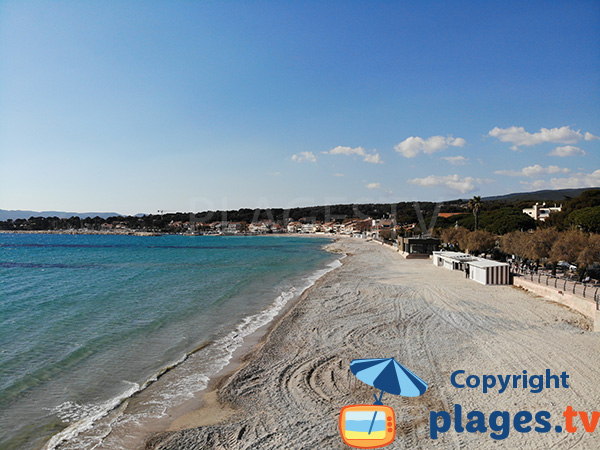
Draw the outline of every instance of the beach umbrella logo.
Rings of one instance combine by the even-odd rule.
[[[384,393],[412,397],[421,396],[427,389],[427,383],[411,371],[399,363],[393,358],[377,358],[375,359],[361,359],[353,360],[350,364],[350,370],[359,380],[381,391],[379,397],[374,393],[375,401],[373,405],[352,405],[343,407],[340,413],[339,424],[343,442],[352,447],[366,449],[383,447],[389,445],[395,438],[395,413],[391,407],[383,405],[382,398]]]

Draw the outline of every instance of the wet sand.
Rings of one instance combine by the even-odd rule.
[[[405,260],[390,248],[375,243],[347,238],[332,245],[349,254],[342,266],[324,276],[278,321],[237,371],[220,380],[203,399],[204,406],[175,419],[166,431],[158,433],[148,440],[146,448],[155,450],[228,449],[346,449],[339,435],[338,424],[339,411],[344,405],[372,403],[375,389],[360,382],[350,373],[349,364],[353,359],[393,357],[429,383],[429,390],[422,396],[414,399],[384,394],[383,403],[394,408],[396,415],[396,439],[388,448],[446,449],[451,448],[600,449],[600,426],[595,433],[586,433],[579,418],[574,419],[578,429],[576,433],[556,432],[553,426],[565,423],[562,414],[567,405],[589,413],[597,409],[600,396],[600,366],[599,362],[600,334],[587,331],[590,322],[580,314],[511,286],[483,286],[456,273],[433,266],[430,260]],[[455,404],[462,405],[464,426],[467,412],[478,409],[488,417],[494,410],[508,411],[512,417],[521,410],[551,412],[552,431],[520,433],[511,425],[509,436],[502,440],[493,440],[489,433],[458,433],[452,428],[435,440],[430,438],[430,411],[448,411],[453,417]],[[519,386],[500,393],[496,388],[485,394],[480,389],[456,388],[450,382],[451,374],[458,369],[481,377],[486,374],[521,375],[525,369],[529,375],[544,374],[547,369],[558,375],[567,371],[570,388],[548,389],[536,394]]]

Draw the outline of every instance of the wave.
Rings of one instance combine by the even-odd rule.
[[[231,331],[223,337],[214,341],[207,341],[160,370],[142,384],[128,382],[128,387],[120,394],[102,403],[83,405],[71,402],[65,402],[52,410],[62,421],[71,422],[65,429],[51,437],[44,447],[45,450],[52,450],[74,448],[94,448],[101,444],[109,435],[118,422],[123,424],[126,406],[131,398],[141,393],[172,370],[185,367],[184,362],[194,363],[194,359],[203,361],[203,371],[199,373],[194,365],[180,377],[161,388],[159,401],[152,402],[153,408],[149,415],[156,419],[166,416],[168,409],[176,406],[193,397],[197,393],[206,389],[211,378],[223,370],[230,362],[236,350],[243,345],[244,339],[272,321],[294,297],[301,295],[320,278],[330,271],[342,265],[341,259],[347,255],[339,255],[339,259],[334,260],[305,278],[300,288],[293,287],[279,294],[268,308],[245,318]],[[86,445],[83,447],[80,436],[92,429],[98,422],[118,410],[119,410],[102,431],[86,438]],[[132,417],[128,422],[140,423],[145,417]]]
[[[71,440],[92,427],[94,423],[105,416],[135,394],[140,391],[140,386],[136,383],[131,383],[131,387],[119,395],[103,403],[97,404],[82,405],[71,402],[65,402],[52,410],[62,419],[68,420],[84,415],[65,429],[52,437],[48,442],[44,448],[47,449],[55,449],[63,442]]]

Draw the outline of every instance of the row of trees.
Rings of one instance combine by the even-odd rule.
[[[584,278],[589,268],[595,264],[600,264],[600,234],[588,233],[578,229],[559,231],[555,228],[541,228],[530,231],[513,231],[500,236],[483,230],[470,231],[462,227],[439,230],[439,235],[443,242],[457,250],[467,251],[474,254],[487,253],[498,259],[511,255],[514,255],[524,261],[530,260],[540,264],[551,264],[555,275],[558,261],[563,261],[577,265],[577,272],[580,280]]]
[[[560,232],[553,228],[535,230],[533,233],[514,232],[501,236],[500,247],[505,253],[517,255],[524,259],[532,260],[538,263],[548,262],[552,264],[554,274],[556,270],[556,265],[560,260],[577,265],[577,272],[580,280],[586,276],[587,269],[594,264],[600,263],[600,235],[595,233],[587,233],[581,230],[573,229]]]
[[[451,228],[440,230],[439,235],[443,242],[447,244],[454,250],[463,250],[472,253],[492,253],[497,246],[498,236],[485,230],[479,230],[471,231],[463,227]]]

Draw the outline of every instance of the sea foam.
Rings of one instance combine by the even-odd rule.
[[[206,389],[211,379],[229,364],[234,354],[244,343],[244,339],[272,321],[292,299],[298,297],[321,277],[342,264],[340,260],[346,255],[340,255],[340,259],[336,259],[328,263],[324,268],[316,270],[298,281],[298,285],[281,292],[267,308],[243,318],[230,332],[212,342],[203,344],[199,348],[187,353],[161,369],[142,384],[130,383],[122,393],[107,401],[100,403],[77,404],[68,400],[52,411],[68,425],[65,429],[52,437],[45,446],[45,450],[110,449],[116,450],[124,447],[122,436],[125,432],[132,435],[136,434],[135,428],[141,428],[145,422],[166,417],[169,411]],[[131,397],[144,391],[151,386],[166,373],[172,371],[173,375],[155,392],[143,402],[141,410],[132,414],[125,411]]]

